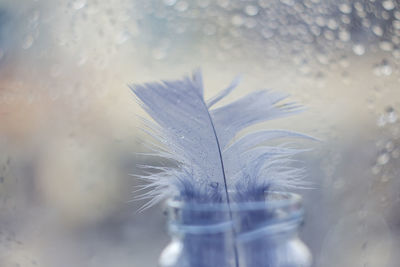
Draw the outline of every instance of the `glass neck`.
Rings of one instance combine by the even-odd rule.
[[[228,235],[234,235],[237,242],[248,242],[266,237],[271,242],[291,237],[295,235],[299,226],[302,222],[303,218],[303,209],[301,203],[301,199],[298,195],[289,193],[273,193],[263,201],[254,202],[234,203],[229,206],[225,203],[209,204],[200,204],[180,202],[176,200],[169,200],[168,203],[169,230],[171,235],[178,237],[186,236],[219,235],[223,234]]]

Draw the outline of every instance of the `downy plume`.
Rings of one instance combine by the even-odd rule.
[[[150,199],[144,208],[155,204],[167,197],[176,196],[183,200],[201,203],[211,203],[237,201],[251,201],[263,199],[265,191],[302,186],[303,169],[292,167],[291,157],[302,150],[282,146],[270,146],[264,145],[269,141],[281,138],[313,138],[299,133],[283,130],[263,130],[249,133],[236,140],[233,138],[240,132],[250,126],[273,119],[280,118],[300,112],[302,107],[294,103],[281,103],[287,98],[287,94],[265,90],[256,91],[226,105],[215,107],[216,104],[232,92],[241,80],[237,77],[230,85],[208,101],[204,101],[204,91],[201,72],[197,69],[191,77],[187,76],[180,80],[156,82],[130,86],[142,108],[151,116],[154,121],[143,120],[147,128],[146,132],[160,143],[153,145],[151,155],[157,156],[176,162],[177,166],[156,167],[146,166],[153,171],[139,177],[147,181],[143,188],[146,192],[141,197]]]

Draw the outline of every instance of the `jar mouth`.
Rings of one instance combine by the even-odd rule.
[[[275,235],[281,233],[287,233],[297,228],[303,219],[302,197],[296,193],[274,191],[270,192],[266,192],[263,201],[259,201],[232,203],[228,206],[226,202],[222,203],[193,203],[181,200],[178,198],[172,198],[167,201],[169,221],[169,231],[172,233],[182,233],[199,235],[204,234],[213,234],[226,232],[234,229],[237,234],[237,241],[244,242],[254,240],[264,235]]]
[[[188,202],[175,197],[168,199],[166,203],[169,208],[187,210],[200,211],[212,211],[219,212],[217,211],[225,212],[229,210],[233,212],[249,211],[266,210],[272,210],[292,207],[297,209],[301,209],[302,203],[302,197],[298,194],[289,192],[275,191],[267,192],[266,191],[264,199],[260,201],[238,202],[231,202],[228,207],[227,202],[217,203],[202,203]]]

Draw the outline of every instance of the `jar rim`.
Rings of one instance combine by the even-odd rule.
[[[237,202],[230,203],[229,208],[226,202],[220,203],[199,203],[189,202],[176,198],[171,198],[167,199],[167,206],[170,208],[198,211],[225,211],[229,210],[234,212],[247,211],[252,211],[270,209],[276,209],[293,207],[298,207],[298,208],[302,206],[302,198],[299,194],[290,192],[276,191],[265,192],[265,198],[261,201]]]

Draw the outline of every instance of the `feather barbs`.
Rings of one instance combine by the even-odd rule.
[[[297,185],[301,179],[302,173],[298,168],[288,166],[290,157],[296,154],[301,150],[284,147],[272,147],[263,145],[268,141],[280,138],[297,138],[314,139],[306,135],[284,130],[264,130],[250,133],[237,140],[233,140],[241,131],[255,124],[295,114],[301,111],[301,107],[295,103],[280,104],[287,98],[286,94],[265,90],[256,91],[227,104],[213,107],[232,92],[238,85],[240,77],[235,78],[228,87],[209,100],[205,102],[203,84],[201,72],[197,69],[191,78],[187,76],[180,80],[157,83],[150,83],[130,86],[143,109],[153,118],[154,123],[146,123],[150,135],[161,143],[164,148],[155,147],[156,155],[178,162],[178,168],[164,168],[159,172],[141,176],[148,183],[147,192],[143,196],[151,199],[148,205],[153,205],[167,196],[180,197],[188,201],[201,202],[221,202],[239,198],[229,195],[240,185],[240,199],[244,200],[246,195],[253,200],[257,193],[273,187]]]

